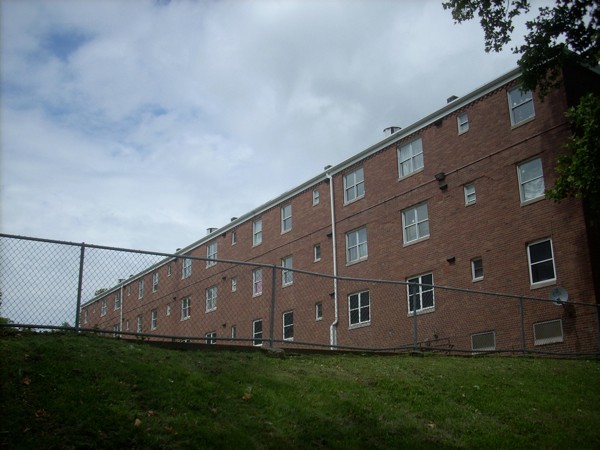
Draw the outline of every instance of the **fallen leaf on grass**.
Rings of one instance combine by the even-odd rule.
[[[139,427],[142,423],[142,421],[138,418],[136,418],[134,422],[134,425],[135,427]]]
[[[154,410],[150,410],[146,412],[148,417],[156,416],[157,414]]]
[[[31,383],[31,379],[28,377],[24,377],[21,382],[24,385],[30,385]]]

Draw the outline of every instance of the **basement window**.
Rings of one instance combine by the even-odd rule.
[[[534,324],[534,345],[544,345],[554,343],[560,343],[564,341],[562,322],[561,318],[556,320],[542,322]]]

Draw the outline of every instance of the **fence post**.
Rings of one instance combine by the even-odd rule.
[[[523,298],[521,297],[520,296],[519,301],[520,318],[521,324],[521,337],[522,353],[525,354],[526,352],[526,343],[525,332],[524,317]]]
[[[276,280],[276,267],[274,264],[272,267],[272,280],[271,293],[272,291],[271,297],[270,320],[270,325],[269,323],[270,328],[269,337],[269,347],[273,349],[274,341],[274,330],[275,308],[275,302]]]
[[[75,328],[78,333],[80,329],[80,313],[82,292],[83,276],[84,261],[85,251],[85,244],[84,241],[81,245],[79,265],[79,274],[77,294],[77,300],[75,322]]]

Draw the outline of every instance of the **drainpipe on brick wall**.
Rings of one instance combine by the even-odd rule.
[[[337,258],[336,235],[335,209],[334,198],[333,177],[329,173],[325,173],[329,181],[330,196],[331,218],[332,244],[333,256],[332,254],[333,264],[334,288],[334,320],[330,327],[330,346],[333,347],[337,346],[337,336],[338,314],[338,301]]]

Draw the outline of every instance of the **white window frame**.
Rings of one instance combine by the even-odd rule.
[[[138,299],[142,299],[144,295],[144,281],[143,279],[139,281],[138,282]]]
[[[252,325],[253,345],[259,347],[263,345],[263,323],[262,319],[258,319],[253,321]],[[260,325],[260,329],[258,329],[259,327]]]
[[[282,286],[288,286],[293,284],[294,273],[290,270],[285,269],[293,269],[293,259],[292,255],[290,255],[281,259],[281,267],[283,268],[282,273]]]
[[[512,127],[525,123],[535,118],[535,109],[533,101],[533,96],[531,91],[521,92],[521,85],[507,91],[508,102],[511,124]],[[517,119],[516,111],[529,106],[530,103],[531,109],[531,115],[520,119]],[[513,99],[513,94],[518,94],[518,101]]]
[[[530,284],[532,288],[545,286],[557,283],[556,282],[556,267],[555,263],[552,239],[550,238],[546,238],[544,239],[538,240],[527,244],[527,251],[529,274],[530,280]],[[550,243],[549,244],[550,252],[550,258],[539,261],[532,262],[531,255],[531,247],[541,244],[546,242]],[[533,266],[541,264],[547,263],[551,262],[552,266],[553,276],[554,277],[538,281],[534,281],[534,277]]]
[[[316,262],[321,260],[321,248],[320,244],[315,244],[313,247],[313,257],[314,257],[313,261]]]
[[[213,345],[217,343],[216,339],[217,337],[217,333],[216,331],[213,331],[205,333],[206,343],[206,344]]]
[[[416,313],[411,309],[411,297],[418,294],[418,299],[419,307],[415,309],[417,314],[436,310],[435,309],[435,292],[434,281],[432,272],[421,274],[407,278],[407,302],[408,316]],[[423,294],[431,292],[432,305],[424,307],[423,304]],[[423,277],[431,277],[431,283],[427,282]],[[418,291],[411,294],[411,288],[416,288]]]
[[[115,292],[114,303],[114,310],[120,310],[121,308],[121,291],[119,288],[119,290]]]
[[[368,239],[367,228],[365,226],[346,233],[346,264],[352,264],[368,259]],[[364,230],[364,239],[361,240],[361,235]],[[353,258],[353,253],[356,253],[356,257]],[[351,242],[351,240],[356,242]]]
[[[158,272],[154,272],[152,278],[152,292],[156,292],[158,290],[159,280],[159,274]]]
[[[319,189],[314,189],[312,192],[312,205],[315,206],[319,204],[320,202],[320,193]]]
[[[481,257],[477,257],[479,258],[473,258],[471,261],[471,267],[472,281],[474,282],[482,280],[484,278],[483,265],[483,261]],[[479,276],[476,275],[477,269],[476,265],[480,261],[480,265],[481,275]]]
[[[206,246],[207,256],[206,267],[210,267],[216,265],[217,263],[218,262],[214,260],[218,257],[218,241],[214,241],[210,243]]]
[[[107,313],[107,299],[105,298],[104,297],[101,301],[101,317],[106,315]]]
[[[322,320],[323,316],[323,306],[321,302],[319,302],[315,304],[315,320],[317,321]]]
[[[292,204],[290,203],[281,207],[281,234],[286,233],[292,230]]]
[[[166,305],[166,316],[170,316],[171,314],[171,305]]]
[[[233,277],[231,280],[231,292],[237,292],[237,277]]]
[[[231,245],[233,245],[237,244],[237,231],[235,230],[234,229],[231,233]]]
[[[422,141],[421,137],[397,147],[398,171],[400,180],[412,174],[422,170],[424,167],[424,161]],[[405,149],[408,149],[408,154],[403,155]]]
[[[192,297],[188,296],[181,299],[181,321],[186,320],[188,320],[191,316],[191,298]]]
[[[217,286],[212,286],[210,287],[205,289],[206,309],[204,311],[209,312],[213,311],[217,309],[217,297],[218,293]]]
[[[141,314],[137,316],[136,317],[136,332],[138,333],[142,333],[143,331],[143,319]]]
[[[464,185],[464,194],[465,206],[469,206],[475,204],[477,199],[476,195],[476,191],[475,184],[473,183],[469,183]]]
[[[156,330],[157,328],[158,313],[157,309],[153,309],[152,311],[151,309],[151,330]]]
[[[348,320],[349,328],[355,328],[370,325],[371,319],[370,296],[370,290],[363,290],[365,291],[356,292],[348,295]],[[357,302],[355,307],[351,306],[354,298]],[[353,313],[356,313],[356,319],[353,323]],[[366,311],[366,317],[364,317]]]
[[[262,219],[258,219],[253,222],[253,246],[261,245],[262,241]]]
[[[282,334],[283,340],[290,341],[294,341],[294,322],[293,311],[288,311],[283,313],[282,318],[282,323],[283,327]],[[291,317],[291,322],[289,321]]]
[[[344,204],[351,203],[360,199],[365,196],[365,187],[364,168],[360,167],[351,172],[343,176],[344,192]]]
[[[463,112],[457,116],[457,120],[458,134],[460,135],[465,133],[470,130],[469,129],[469,121],[468,114],[467,112]]]
[[[428,207],[427,202],[424,202],[405,209],[402,213],[403,241],[404,245],[410,244],[427,239],[430,235],[429,220]],[[416,231],[416,237],[409,240],[408,237],[408,230],[413,227]],[[426,232],[421,233],[421,225],[425,223],[427,227]],[[426,216],[424,218],[420,215],[424,211]]]
[[[262,277],[262,268],[257,268],[252,271],[252,287],[253,297],[259,296],[262,295],[263,290]]]
[[[188,258],[183,258],[182,263],[182,279],[185,279],[190,277],[192,273],[192,259]]]
[[[545,185],[542,161],[540,157],[536,157],[520,163],[517,166],[517,172],[519,187],[519,192],[521,204],[527,204],[529,203],[545,197]],[[539,169],[541,174],[529,179],[523,179],[522,171],[522,167],[530,164],[536,162],[539,164]],[[532,183],[536,183],[541,179],[541,191],[536,192],[535,196],[529,198],[525,198],[526,194],[525,186]]]

